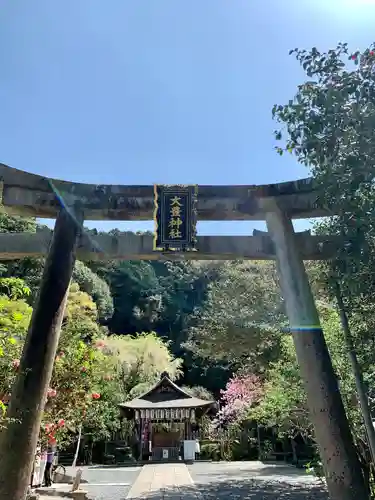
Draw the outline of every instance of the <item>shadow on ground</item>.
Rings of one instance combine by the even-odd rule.
[[[305,472],[292,466],[269,466],[258,468],[249,468],[245,466],[238,465],[238,467],[233,469],[229,468],[221,469],[220,468],[214,469],[208,469],[192,470],[193,475],[198,477],[201,476],[237,476],[240,474],[250,474],[253,476],[281,476],[293,478],[300,478],[305,477],[308,481],[309,477]]]
[[[140,464],[136,462],[125,462],[127,463],[111,464],[101,464],[103,465],[98,464],[85,466],[78,466],[81,468],[85,467],[87,470],[106,469],[117,469],[124,468],[122,469],[131,468],[137,468],[141,469],[142,468],[144,464]]]
[[[243,481],[222,481],[214,483],[196,484],[192,487],[184,487],[183,490],[168,489],[161,492],[150,493],[145,497],[149,500],[191,500],[195,499],[208,500],[218,499],[219,500],[306,500],[329,500],[328,494],[321,488],[316,486],[310,486],[292,485],[285,483],[270,483],[266,481],[258,481],[254,479]]]

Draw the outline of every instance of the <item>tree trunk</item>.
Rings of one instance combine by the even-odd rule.
[[[293,456],[293,462],[296,466],[298,464],[298,460],[297,449],[296,443],[294,439],[295,438],[291,438],[291,444]]]
[[[364,423],[370,452],[373,464],[375,461],[375,431],[369,406],[368,399],[361,369],[358,360],[352,337],[349,323],[340,289],[338,282],[336,282],[335,290],[342,328],[344,333],[344,338],[353,372],[355,379],[356,387],[361,409],[362,416]]]
[[[78,439],[75,453],[72,465],[73,468],[77,467],[76,466],[77,461],[79,453],[81,441],[82,431],[82,424],[80,424],[79,429]]]

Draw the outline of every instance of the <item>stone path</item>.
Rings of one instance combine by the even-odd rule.
[[[131,488],[126,498],[129,499],[146,499],[150,498],[161,499],[167,498],[179,500],[198,498],[194,491],[187,493],[187,488],[192,488],[194,483],[187,467],[185,464],[152,464],[144,466],[137,479]]]

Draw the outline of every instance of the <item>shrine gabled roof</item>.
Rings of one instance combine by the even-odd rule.
[[[179,408],[193,408],[209,406],[216,402],[204,400],[192,396],[178,386],[165,374],[163,374],[160,381],[157,383],[150,389],[139,397],[120,405],[120,407],[131,409],[146,409]]]
[[[160,401],[154,402],[138,398],[132,400],[121,404],[119,406],[124,408],[133,409],[167,409],[190,408],[194,408],[208,406],[214,404],[214,401],[208,401],[193,397],[189,399],[180,399],[165,401]]]

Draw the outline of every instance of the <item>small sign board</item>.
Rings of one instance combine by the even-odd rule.
[[[167,449],[163,449],[162,452],[162,458],[164,459],[168,459],[169,455],[169,450]]]
[[[163,252],[174,251],[196,251],[196,233],[197,211],[196,211],[198,187],[195,185],[154,185],[154,219],[155,223],[154,246],[154,250]]]

